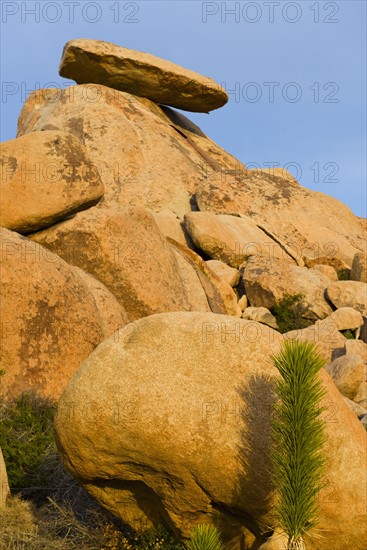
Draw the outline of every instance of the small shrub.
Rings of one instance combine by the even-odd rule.
[[[32,486],[45,484],[43,479],[33,476],[49,450],[54,445],[53,432],[53,419],[56,405],[50,401],[30,393],[24,393],[15,400],[1,405],[0,414],[0,443],[7,468],[10,487],[12,491],[28,488]]]
[[[204,524],[200,524],[195,527],[191,533],[189,542],[187,543],[186,548],[188,550],[222,550],[223,548],[220,538],[219,532],[215,526],[211,525]]]
[[[355,337],[353,333],[350,329],[346,329],[348,330],[342,330],[340,331],[344,336],[347,339],[355,339]]]
[[[338,280],[342,280],[340,281],[346,280],[350,280],[350,270],[346,269],[338,269],[337,272]]]
[[[275,316],[280,332],[283,333],[308,327],[313,323],[309,320],[302,317],[306,313],[307,309],[304,303],[304,295],[299,293],[294,295],[286,295],[274,306],[270,309],[271,313]]]
[[[124,539],[124,544],[121,548],[125,550],[183,550],[183,546],[175,540],[171,534],[161,525],[156,528],[152,528],[142,535],[136,534],[135,535],[127,534]]]

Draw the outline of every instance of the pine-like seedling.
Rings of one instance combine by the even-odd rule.
[[[190,535],[190,539],[186,545],[186,550],[224,550],[221,542],[219,533],[216,527],[212,525],[204,524],[198,524],[192,531]]]
[[[279,400],[275,405],[272,427],[273,445],[272,452],[273,478],[278,497],[275,510],[276,518],[280,528],[288,535],[288,550],[300,550],[305,548],[303,536],[318,523],[318,495],[321,488],[325,459],[323,447],[325,441],[324,422],[320,417],[323,410],[320,406],[320,401],[325,394],[322,388],[318,373],[325,363],[314,344],[309,342],[285,341],[284,346],[278,355],[272,357],[273,363],[281,375],[276,383],[276,390]]]

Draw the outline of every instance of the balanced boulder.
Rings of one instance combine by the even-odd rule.
[[[228,95],[222,87],[211,79],[152,55],[118,46],[109,42],[87,39],[78,39],[67,42],[64,48],[59,70],[61,76],[72,79],[79,84],[91,83],[100,84],[139,96],[147,98],[157,103],[168,105],[185,110],[199,112],[207,112],[222,107],[228,100]]]

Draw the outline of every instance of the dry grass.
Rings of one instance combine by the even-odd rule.
[[[82,488],[76,482],[64,468],[56,452],[52,450],[46,458],[35,476],[42,475],[53,481],[53,486],[26,489],[21,495],[9,497],[6,508],[0,510],[0,550],[151,550],[169,550],[182,548],[163,529],[142,536],[134,533],[105,510]]]
[[[0,510],[0,550],[181,550],[182,546],[176,543],[168,533],[161,529],[138,535],[104,509],[74,480],[61,463],[53,437],[52,420],[55,407],[34,395],[26,394],[15,402],[0,403],[1,444],[8,469],[9,481],[13,496],[8,499],[7,506]]]

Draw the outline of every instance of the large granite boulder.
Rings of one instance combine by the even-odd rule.
[[[196,308],[210,311],[205,294],[197,276],[195,286],[191,285],[190,289],[186,288],[183,279],[180,275],[178,263],[166,239],[162,236],[151,212],[141,208],[109,208],[103,209],[93,208],[51,228],[34,234],[30,238],[53,251],[70,264],[77,266],[91,274],[103,283],[114,295],[129,314],[132,320],[155,313],[169,311],[190,310]],[[201,300],[198,307],[197,299]]]
[[[0,183],[0,226],[25,234],[41,229],[57,222],[77,212],[96,204],[103,195],[104,189],[98,170],[89,157],[85,148],[75,136],[61,131],[43,131],[33,133],[2,143],[0,157],[1,174]]]
[[[98,170],[105,186],[105,194],[100,206],[143,206],[155,211],[170,210],[182,218],[185,213],[196,208],[195,195],[198,184],[213,170],[233,167],[240,162],[187,123],[187,119],[181,115],[173,116],[175,112],[168,108],[164,109],[147,99],[95,84],[85,84],[64,89],[43,89],[29,95],[20,114],[18,125],[18,136],[34,131],[47,130],[62,130],[73,134],[83,144]]]
[[[67,262],[78,267],[91,274],[103,283],[114,295],[127,312],[132,320],[156,313],[170,311],[213,311],[226,314],[237,314],[237,300],[232,288],[217,277],[205,265],[204,274],[200,269],[196,270],[184,256],[176,251],[160,231],[153,215],[150,211],[140,208],[93,208],[51,228],[31,235],[31,239],[43,245],[59,255]],[[209,296],[217,292],[223,297],[213,305]],[[227,287],[224,292],[220,289]]]
[[[366,242],[360,222],[348,207],[333,197],[304,188],[288,173],[281,169],[274,169],[270,172],[265,170],[241,170],[214,172],[198,187],[197,200],[200,210],[224,214],[240,213],[249,217],[287,252],[295,257],[301,266],[303,261],[309,267],[315,264],[326,264],[338,268],[351,268],[355,252],[365,250]]]
[[[250,256],[259,255],[271,260],[275,258],[286,262],[295,263],[293,259],[272,239],[258,227],[254,221],[249,218],[226,215],[217,215],[207,212],[190,212],[184,216],[185,226],[195,245],[213,259],[223,261],[236,269],[247,260]]]
[[[367,252],[357,252],[354,257],[351,271],[350,276],[351,280],[359,281],[367,283]]]
[[[157,103],[168,105],[185,110],[205,113],[223,106],[228,100],[228,95],[222,87],[210,78],[186,69],[150,54],[129,49],[104,41],[88,39],[77,39],[67,42],[64,48],[59,70],[61,76],[72,79],[79,84],[91,83],[100,84],[139,96],[147,98]]]
[[[359,311],[362,315],[367,316],[367,284],[359,281],[350,281],[342,281],[334,282],[326,288],[326,293],[327,297],[336,308],[340,308],[349,307]]]
[[[4,375],[0,377],[1,398],[14,397],[25,391],[33,390],[45,396],[57,399],[69,379],[98,344],[118,329],[128,324],[129,319],[125,311],[110,292],[99,282],[69,265],[58,256],[36,243],[5,229],[0,229],[1,249],[1,279],[0,283],[1,323],[0,369],[4,371]]]
[[[341,393],[346,397],[352,400],[356,397],[359,388],[362,382],[366,381],[366,366],[363,360],[359,355],[353,354],[347,354],[338,358],[325,367]]]
[[[273,506],[274,493],[269,472],[270,424],[277,370],[271,364],[270,355],[278,350],[283,340],[282,336],[268,327],[257,323],[209,313],[180,313],[154,315],[137,321],[135,334],[130,339],[124,330],[104,342],[94,351],[68,385],[60,401],[55,423],[57,443],[63,461],[72,474],[106,508],[134,527],[162,522],[170,525],[178,536],[187,537],[195,523],[213,522],[220,528],[229,548],[238,550],[262,540],[264,533],[274,527]],[[322,369],[320,376],[327,395],[323,401],[327,440],[325,450],[327,461],[324,486],[319,495],[321,510],[317,533],[326,533],[324,537],[306,537],[307,549],[316,550],[364,550],[367,532],[366,479],[365,473],[367,436],[362,424],[348,407],[326,371]]]
[[[246,295],[251,306],[271,308],[287,295],[296,295],[300,294],[304,296],[303,301],[306,310],[304,316],[313,320],[325,318],[333,312],[324,296],[325,290],[331,283],[330,279],[320,272],[273,259],[264,258],[260,256],[253,256],[243,267],[242,272]]]

